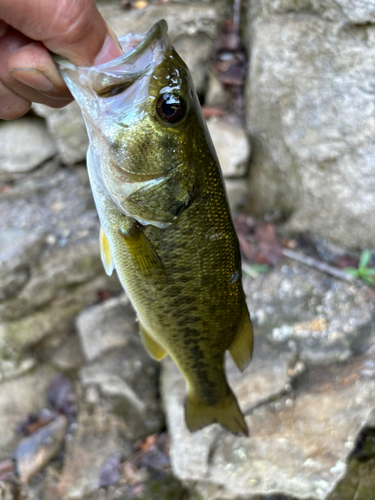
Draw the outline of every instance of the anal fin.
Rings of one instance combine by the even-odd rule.
[[[248,310],[245,302],[244,302],[241,319],[238,328],[235,338],[229,348],[230,355],[240,371],[243,371],[251,361],[253,349],[253,330]]]
[[[165,349],[149,334],[140,321],[140,331],[143,343],[150,356],[159,361],[164,358],[167,353]]]
[[[101,258],[105,271],[108,276],[111,276],[113,272],[114,268],[114,264],[112,258],[108,240],[104,232],[102,226],[100,229],[100,244]]]

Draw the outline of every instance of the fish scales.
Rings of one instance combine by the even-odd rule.
[[[187,385],[185,420],[191,432],[215,422],[237,434],[247,434],[247,427],[236,400],[227,382],[224,367],[225,350],[229,350],[239,369],[243,370],[250,361],[252,352],[252,329],[242,286],[239,246],[230,213],[219,163],[201,111],[188,69],[169,43],[165,21],[160,21],[145,35],[130,35],[121,40],[125,54],[111,63],[91,68],[78,68],[63,59],[58,62],[62,74],[83,112],[90,140],[87,161],[91,185],[101,224],[101,242],[102,260],[109,275],[114,268],[137,313],[143,342],[152,356],[159,360],[168,353],[183,373]]]

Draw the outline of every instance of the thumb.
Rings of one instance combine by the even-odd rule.
[[[14,28],[33,40],[41,42],[52,52],[67,58],[76,65],[84,65],[101,64],[119,56],[122,52],[115,35],[105,22],[98,10],[93,0],[1,0],[1,19]]]

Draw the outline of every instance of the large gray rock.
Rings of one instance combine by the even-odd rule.
[[[45,335],[60,335],[66,330],[72,328],[75,315],[88,304],[97,302],[99,290],[120,289],[116,276],[110,279],[105,275],[100,259],[98,239],[99,225],[85,169],[64,170],[51,163],[17,183],[9,190],[2,194],[0,202],[1,219],[0,228],[0,352],[6,357],[23,351],[39,342]]]
[[[252,211],[260,215],[270,212],[289,218],[287,228],[294,231],[307,231],[348,247],[375,246],[375,179],[373,173],[374,156],[373,139],[375,128],[373,117],[375,112],[373,59],[375,55],[375,29],[373,25],[374,7],[372,2],[283,0],[260,0],[251,4],[249,35],[251,39],[247,94],[247,126],[252,139],[253,150],[252,154],[249,197]]]
[[[374,300],[369,289],[363,286],[341,282],[295,264],[283,264],[267,275],[261,275],[253,281],[245,279],[245,286],[249,299],[249,305],[255,328],[255,352],[253,361],[243,374],[239,373],[231,360],[226,360],[229,380],[247,417],[251,434],[249,438],[232,436],[215,425],[192,434],[186,429],[183,414],[183,403],[185,384],[181,375],[170,360],[165,361],[162,382],[162,389],[172,441],[171,456],[175,474],[205,499],[220,500],[257,500],[263,495],[283,495],[298,500],[341,500],[341,496],[329,496],[350,482],[359,488],[359,481],[371,480],[371,475],[359,479],[347,461],[356,448],[356,439],[364,428],[374,426],[372,413],[375,409],[375,365],[374,358],[375,330],[373,322]],[[370,500],[371,496],[362,496],[360,500]]]
[[[126,35],[130,32],[141,33],[150,29],[154,23],[161,19],[165,19],[169,26],[169,36],[176,49],[189,67],[193,80],[198,92],[203,94],[208,72],[208,61],[223,18],[223,1],[212,3],[193,2],[189,3],[167,3],[151,5],[144,9],[124,10],[118,2],[98,2],[99,10],[118,37]],[[33,108],[36,113],[46,118],[49,128],[57,146],[60,158],[65,164],[71,165],[85,160],[88,143],[87,136],[82,116],[77,105],[73,103],[62,109],[52,109],[40,104],[33,104]]]
[[[56,154],[56,147],[48,131],[44,120],[33,118],[21,118],[17,120],[0,123],[0,182],[10,181],[17,177],[17,174],[28,172],[34,169],[46,160],[52,157]]]

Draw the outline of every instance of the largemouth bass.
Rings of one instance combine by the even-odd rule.
[[[116,268],[120,280],[136,311],[143,343],[151,356],[160,360],[168,353],[180,369],[186,381],[185,417],[188,430],[193,431],[216,422],[233,433],[248,435],[248,429],[235,397],[227,382],[224,367],[224,356],[227,349],[241,371],[246,367],[252,356],[252,328],[242,286],[239,245],[230,214],[218,160],[204,120],[188,69],[169,42],[166,21],[159,21],[147,34],[129,35],[119,40],[125,54],[110,62],[96,67],[77,67],[65,60],[58,60],[60,71],[83,113],[90,141],[87,157],[87,163],[91,185],[101,225],[100,241],[103,264],[108,275]]]

